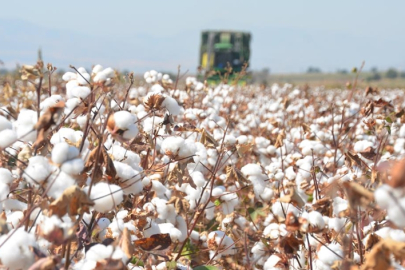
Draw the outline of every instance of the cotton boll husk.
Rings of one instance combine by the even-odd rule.
[[[51,186],[47,194],[55,199],[56,199],[61,196],[64,191],[68,188],[76,184],[76,182],[74,178],[73,178],[68,174],[62,171],[56,173],[51,177],[50,177],[47,184]]]
[[[90,199],[94,201],[95,205],[94,204],[94,209],[99,212],[104,213],[109,211],[122,202],[123,198],[123,192],[119,186],[115,185],[110,185],[104,182],[101,182],[94,185],[91,190]],[[87,186],[84,190],[87,192],[88,188]]]
[[[34,254],[31,249],[31,247],[37,248],[38,246],[33,235],[24,231],[24,228],[20,228],[15,230],[10,231],[7,235],[0,236],[0,242],[2,245],[0,248],[0,260],[4,266],[11,270],[22,269],[27,269],[35,262],[35,258]],[[8,241],[4,241],[9,237],[10,235],[10,239]]]
[[[176,115],[180,114],[181,110],[181,107],[180,107],[175,99],[167,95],[162,103],[162,107],[166,108],[169,112],[172,115]]]
[[[66,173],[70,175],[78,175],[83,171],[84,167],[84,161],[80,158],[76,158],[78,159],[74,159],[64,162],[61,167],[61,170]]]
[[[0,115],[0,131],[2,131],[6,129],[12,129],[12,123],[5,118],[4,116]]]
[[[34,156],[29,159],[28,167],[24,170],[23,178],[29,183],[35,185],[39,184],[37,183],[42,183],[51,173],[53,169],[53,167],[51,166],[46,158],[42,156]]]

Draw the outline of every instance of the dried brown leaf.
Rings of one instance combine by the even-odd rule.
[[[75,185],[66,189],[60,197],[49,205],[49,215],[56,215],[62,218],[66,213],[70,216],[81,214],[86,213],[84,212],[89,212],[89,207],[94,205],[94,201],[90,200],[86,193],[81,189]]]

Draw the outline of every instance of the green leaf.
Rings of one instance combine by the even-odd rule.
[[[142,266],[143,268],[144,264],[143,261],[138,259],[139,258],[133,257],[132,256],[131,263],[132,264],[133,264],[137,266]]]
[[[221,205],[221,201],[218,199],[216,199],[214,203],[215,206],[217,206]]]
[[[205,266],[199,266],[192,269],[197,270],[218,270],[220,269],[214,266],[207,266],[203,265]]]
[[[177,265],[176,261],[169,261],[171,262],[166,262],[166,268],[169,270],[175,270],[177,269]]]
[[[248,211],[250,215],[252,220],[255,221],[256,221],[256,219],[260,216],[266,217],[267,215],[267,214],[264,208],[262,207],[260,207],[256,209],[252,208],[249,208]]]
[[[389,123],[392,123],[393,122],[391,118],[388,116],[384,119]]]
[[[385,127],[387,130],[389,134],[390,136],[391,134],[391,127],[389,126],[385,126]]]
[[[313,200],[313,196],[311,193],[309,196],[308,194],[307,202],[312,202]]]

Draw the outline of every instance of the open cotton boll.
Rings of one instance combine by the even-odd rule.
[[[17,134],[14,130],[10,129],[7,129],[0,131],[0,139],[1,137],[0,144],[0,148],[4,149],[12,145],[17,139]]]
[[[32,110],[26,109],[21,109],[16,122],[14,124],[16,129],[17,135],[18,138],[24,142],[32,142],[36,140],[37,135],[37,131],[34,130],[34,126],[37,122],[37,112]]]
[[[4,168],[0,168],[0,183],[6,184],[10,184],[13,180],[13,178],[12,174],[9,170]]]
[[[249,176],[258,175],[262,174],[262,170],[260,166],[261,165],[251,163],[246,165],[241,168],[241,172],[246,176]]]
[[[100,65],[98,64],[94,66],[92,70],[92,74],[94,74],[98,73],[103,70],[103,67]]]
[[[75,86],[75,87],[71,89],[71,95],[78,98],[85,99],[91,92],[90,88],[86,86]]]
[[[84,162],[81,158],[77,158],[77,159],[68,160],[62,164],[61,169],[64,172],[70,175],[78,175],[83,171],[84,167]]]
[[[283,269],[285,268],[281,268],[275,267],[280,260],[281,262],[281,258],[278,256],[273,254],[267,259],[263,266],[263,269],[266,270],[274,270]]]
[[[8,185],[4,183],[0,183],[0,205],[2,201],[6,199],[8,195],[10,190],[9,191],[9,187]]]
[[[83,72],[80,74],[78,74],[76,79],[77,81],[80,85],[84,85],[88,84],[88,83],[90,80],[90,74],[87,73],[87,72]]]
[[[169,156],[177,156],[179,152],[181,147],[184,145],[185,141],[183,138],[176,136],[171,136],[164,139],[161,145],[161,150],[162,154],[165,154]]]
[[[94,204],[94,209],[99,212],[104,213],[109,211],[122,202],[123,198],[123,192],[119,186],[115,185],[110,185],[104,182],[101,182],[94,185],[91,190],[90,199],[94,201],[95,205]],[[86,193],[88,190],[88,186],[84,189]]]
[[[94,262],[100,261],[104,259],[111,258],[115,260],[121,260],[126,263],[128,259],[124,252],[118,247],[114,247],[111,245],[106,246],[102,244],[97,244],[93,246],[86,252],[85,259],[87,261],[96,261]]]
[[[272,205],[272,213],[278,217],[278,218],[285,219],[286,217],[285,215],[291,212],[296,216],[299,216],[299,211],[296,207],[291,204],[287,203],[281,203],[277,201],[277,202]]]
[[[325,226],[325,222],[322,216],[319,212],[315,211],[313,211],[309,213],[307,219],[309,223],[313,228],[318,228],[316,229],[322,230]]]
[[[119,178],[120,184],[123,190],[124,194],[134,194],[134,195],[138,194],[143,191],[143,186],[140,173],[139,171],[135,170],[130,166],[124,163],[118,161],[114,161],[113,163],[117,173],[117,177]]]
[[[213,231],[208,234],[207,240],[207,244],[208,248],[212,251],[216,250],[219,254],[214,259],[218,259],[222,256],[220,255],[225,255],[236,254],[236,248],[234,247],[234,243],[233,239],[226,235],[225,232],[221,231]]]
[[[342,248],[339,243],[331,243],[326,246],[322,245],[318,252],[318,260],[329,267],[333,265],[335,261],[341,261],[344,256]]]
[[[175,99],[167,95],[162,103],[162,107],[166,108],[169,112],[172,115],[176,115],[180,114],[181,110],[181,107],[180,107]]]
[[[11,270],[24,269],[28,269],[35,261],[35,256],[32,247],[39,248],[35,240],[35,236],[25,231],[23,227],[15,230],[10,231],[7,235],[0,236],[0,245],[2,245],[0,248],[0,260],[4,266]],[[10,237],[8,241],[5,240]]]
[[[44,100],[40,103],[40,107],[41,111],[44,111],[49,108],[49,107],[54,105],[62,100],[63,100],[62,96],[58,95],[52,95]]]
[[[64,191],[68,188],[76,184],[76,180],[73,178],[68,174],[63,171],[60,171],[51,176],[47,182],[50,187],[49,192],[48,190],[48,195],[53,198],[56,199],[61,196]]]
[[[70,72],[66,72],[62,77],[63,80],[65,81],[76,80],[76,79],[78,75],[76,73]]]
[[[52,150],[52,154],[51,156],[52,162],[56,163],[57,164],[61,164],[67,160],[68,160],[68,156],[70,145],[65,142],[62,142],[55,144]],[[77,151],[77,156],[78,154],[78,149]]]
[[[0,131],[7,129],[12,129],[12,123],[5,118],[4,116],[0,115]]]
[[[53,167],[51,166],[46,158],[42,156],[36,156],[29,158],[29,160],[28,166],[24,171],[23,178],[29,183],[35,185],[42,183],[51,174],[53,170]]]
[[[136,116],[127,111],[119,111],[114,113],[114,117],[115,125],[118,129],[127,130],[130,125],[134,124],[137,120]]]

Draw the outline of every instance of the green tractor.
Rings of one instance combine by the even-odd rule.
[[[251,34],[247,32],[227,31],[202,31],[201,38],[199,76],[200,79],[206,80],[211,84],[216,84],[224,81],[228,83],[241,84],[246,84],[246,81],[249,80],[249,76],[246,72],[247,67],[249,66]]]

